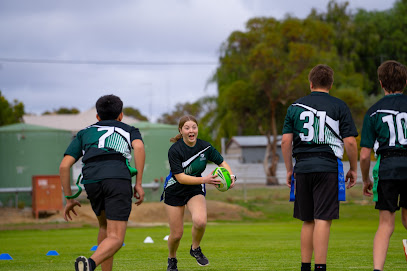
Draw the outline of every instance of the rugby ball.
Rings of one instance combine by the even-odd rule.
[[[217,178],[221,180],[221,183],[215,186],[219,191],[224,192],[228,190],[229,189],[232,182],[231,177],[227,169],[223,167],[218,167],[214,170],[213,175],[217,174],[218,175]]]

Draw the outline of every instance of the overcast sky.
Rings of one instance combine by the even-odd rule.
[[[305,18],[314,7],[320,12],[326,11],[327,0],[154,0],[88,1],[0,0],[0,91],[10,102],[16,99],[24,103],[26,112],[38,114],[63,107],[75,107],[82,111],[90,109],[99,97],[106,94],[114,94],[121,97],[125,106],[130,106],[138,109],[145,115],[154,121],[164,113],[172,111],[177,103],[192,102],[204,96],[217,94],[216,85],[206,83],[216,69],[220,46],[234,30],[243,30],[248,19],[258,16],[264,16],[282,19],[287,14],[301,18]],[[391,8],[396,0],[349,0],[351,9],[384,10]],[[66,63],[43,63],[44,61],[65,61]],[[155,65],[135,65],[141,62]]]

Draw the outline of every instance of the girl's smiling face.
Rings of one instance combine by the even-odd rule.
[[[181,134],[184,141],[187,145],[192,147],[196,144],[198,133],[198,124],[191,120],[185,122],[180,131]]]

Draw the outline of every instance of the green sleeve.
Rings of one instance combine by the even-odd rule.
[[[218,165],[222,163],[224,160],[224,159],[220,153],[212,146],[209,148],[209,152],[208,159]]]
[[[367,113],[364,118],[362,132],[360,146],[362,147],[373,148],[376,140],[376,134],[375,130],[374,123],[373,124],[374,117],[370,117]]]
[[[76,160],[76,161],[83,155],[82,150],[82,146],[80,138],[81,138],[79,132],[78,134],[72,141],[65,152],[64,155],[69,155],[75,158]]]
[[[292,106],[290,106],[287,111],[287,113],[284,122],[282,134],[293,133],[293,123],[291,119],[292,111]]]

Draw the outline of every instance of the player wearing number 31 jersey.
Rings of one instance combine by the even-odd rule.
[[[326,270],[326,258],[327,254],[330,228],[333,219],[339,219],[339,200],[345,200],[345,182],[350,178],[349,188],[355,184],[357,175],[357,146],[355,138],[358,134],[349,109],[343,101],[329,95],[333,82],[333,71],[328,65],[317,65],[309,72],[309,78],[311,94],[297,100],[288,108],[284,123],[281,147],[287,171],[287,184],[291,189],[290,200],[294,200],[294,217],[304,221],[301,233],[301,271],[310,271],[313,252],[315,261],[315,270],[322,271]],[[345,147],[350,163],[350,168],[345,179],[341,160],[344,152]],[[294,170],[292,156],[296,161]]]

